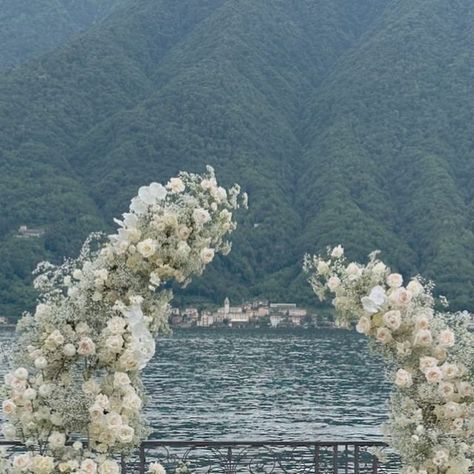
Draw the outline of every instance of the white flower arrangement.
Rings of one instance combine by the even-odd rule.
[[[465,314],[461,313],[453,314],[436,312],[431,283],[423,283],[420,278],[413,279],[404,288],[402,275],[391,272],[377,257],[377,252],[372,253],[367,265],[348,263],[341,245],[329,250],[326,257],[306,255],[304,268],[310,275],[309,282],[322,301],[330,294],[336,311],[338,326],[348,328],[355,326],[356,331],[371,337],[373,349],[383,355],[388,367],[388,378],[394,382],[394,389],[390,402],[390,418],[384,429],[388,443],[400,453],[403,464],[402,474],[464,474],[469,472],[474,451],[474,383],[471,369],[474,365],[474,336],[467,331]]]
[[[228,254],[231,245],[223,238],[236,228],[231,212],[239,207],[240,188],[236,185],[228,190],[218,187],[213,169],[209,167],[203,176],[182,172],[165,186],[155,183],[141,188],[121,220],[117,220],[118,232],[106,239],[94,233],[86,242],[79,257],[58,267],[45,263],[39,266],[34,284],[42,296],[34,314],[25,314],[18,325],[20,336],[14,369],[5,377],[5,399],[1,407],[8,421],[2,429],[6,439],[21,439],[29,449],[27,453],[0,460],[1,473],[49,474],[53,473],[118,474],[120,468],[113,456],[128,453],[148,435],[148,428],[142,414],[145,396],[140,374],[155,353],[155,335],[168,329],[167,318],[172,292],[165,287],[172,279],[185,286],[193,275],[200,275],[217,253]],[[163,472],[156,465],[153,472]],[[79,440],[88,441],[84,446]]]

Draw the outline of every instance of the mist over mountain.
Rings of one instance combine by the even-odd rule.
[[[303,253],[323,250],[327,245],[342,243],[351,258],[363,259],[371,250],[381,249],[383,259],[407,276],[419,273],[434,280],[455,308],[474,309],[470,297],[474,289],[473,160],[474,65],[473,6],[467,1],[334,0],[182,0],[124,0],[113,10],[82,26],[87,30],[71,36],[68,43],[0,75],[0,314],[15,314],[33,303],[29,274],[39,260],[74,255],[90,230],[111,230],[112,218],[124,211],[138,187],[151,181],[164,181],[181,169],[201,171],[210,163],[225,184],[239,182],[250,195],[250,211],[241,215],[230,256],[218,261],[178,299],[221,301],[226,295],[235,301],[254,296],[308,303],[314,300],[301,269]],[[44,228],[45,236],[25,239],[16,236],[19,225]],[[31,48],[24,57],[38,56]]]

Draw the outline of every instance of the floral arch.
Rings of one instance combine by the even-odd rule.
[[[368,336],[373,349],[382,355],[387,365],[388,377],[395,385],[390,401],[390,416],[384,430],[388,443],[401,455],[403,465],[402,474],[462,474],[470,472],[471,461],[474,451],[474,337],[467,329],[467,318],[465,313],[452,314],[436,310],[431,284],[415,277],[404,287],[402,275],[390,272],[387,266],[377,258],[377,252],[372,253],[366,265],[346,261],[343,247],[337,245],[324,256],[306,256],[304,269],[310,273],[309,282],[321,301],[331,294],[339,326],[347,328],[355,327],[357,331]]]
[[[5,379],[3,410],[9,420],[2,429],[7,440],[20,439],[31,451],[11,458],[0,459],[0,474],[30,473],[35,474],[69,473],[88,474],[118,474],[120,469],[115,456],[130,453],[149,433],[142,411],[146,397],[140,374],[155,352],[154,337],[160,332],[168,330],[167,315],[172,293],[165,285],[173,280],[185,286],[193,275],[201,274],[217,252],[228,254],[231,245],[223,238],[235,229],[232,211],[246,204],[246,194],[239,198],[240,188],[236,184],[228,190],[218,186],[213,169],[209,167],[204,175],[181,173],[165,186],[155,183],[140,189],[122,220],[117,220],[118,232],[107,239],[98,234],[91,235],[84,245],[79,258],[65,261],[62,265],[40,264],[35,284],[41,295],[34,314],[25,314],[17,326],[20,338],[12,369]],[[161,466],[152,466],[152,472],[161,472]]]
[[[231,249],[224,237],[236,227],[231,212],[247,202],[237,185],[228,190],[218,186],[212,167],[203,175],[181,173],[163,186],[157,183],[141,188],[122,220],[117,220],[118,232],[106,239],[97,233],[89,237],[77,259],[65,261],[61,266],[40,264],[35,284],[41,296],[34,314],[25,314],[19,323],[20,338],[13,368],[5,380],[3,410],[8,419],[2,431],[7,439],[21,439],[31,451],[9,459],[0,459],[0,474],[48,474],[65,473],[88,474],[118,474],[120,470],[115,455],[130,453],[149,433],[141,410],[146,399],[140,373],[154,354],[156,333],[167,330],[167,315],[172,293],[166,286],[172,279],[185,286],[192,276],[201,273],[217,252],[225,254]],[[395,387],[391,400],[391,415],[385,431],[391,445],[401,454],[404,474],[461,474],[469,472],[474,445],[474,391],[473,387],[474,337],[467,331],[463,315],[436,311],[431,285],[416,277],[404,287],[402,276],[392,273],[374,252],[367,265],[346,262],[342,246],[337,246],[325,256],[306,257],[305,268],[310,274],[310,283],[321,300],[331,293],[340,326],[355,328],[370,337],[374,348],[383,355]],[[152,466],[150,472],[161,473],[161,466]]]

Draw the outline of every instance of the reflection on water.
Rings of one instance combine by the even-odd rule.
[[[171,337],[159,338],[156,355],[144,373],[144,380],[150,395],[147,411],[154,430],[154,438],[167,439],[299,439],[380,439],[380,425],[386,417],[386,403],[389,387],[383,378],[383,364],[367,351],[365,339],[354,333],[337,330],[306,331],[302,330],[261,330],[198,329],[176,331]],[[0,341],[10,341],[14,334],[9,331],[0,331]]]

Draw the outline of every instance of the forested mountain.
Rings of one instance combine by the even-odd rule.
[[[473,180],[474,172],[472,121],[474,104],[473,21],[474,8],[469,1],[331,0],[134,0],[124,4],[106,19],[55,51],[0,75],[0,313],[12,314],[32,303],[33,294],[27,289],[28,275],[37,260],[74,254],[89,230],[109,229],[113,218],[123,211],[139,186],[152,180],[163,181],[181,169],[201,171],[208,162],[227,185],[237,180],[250,195],[251,209],[241,217],[231,256],[215,262],[205,276],[186,291],[187,298],[221,300],[226,294],[235,300],[256,295],[307,302],[313,299],[300,269],[303,254],[342,241],[351,257],[360,259],[377,247],[392,266],[408,275],[420,272],[433,279],[456,307],[474,308],[470,298],[474,288]],[[45,237],[18,239],[15,232],[20,224],[46,228]]]
[[[13,66],[63,45],[70,37],[84,30],[103,19],[126,0],[0,0],[0,69]]]

